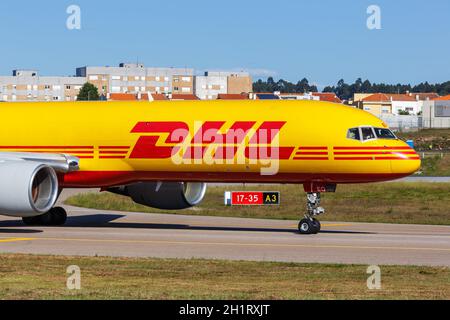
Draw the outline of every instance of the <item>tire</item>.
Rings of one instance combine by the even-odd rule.
[[[50,215],[51,219],[51,220],[50,224],[53,226],[60,226],[65,224],[67,220],[67,214],[65,209],[61,207],[55,207],[51,209],[48,214]]]
[[[314,230],[314,227],[311,221],[311,220],[304,218],[306,219],[303,219],[299,222],[298,229],[301,235],[302,234],[312,234]]]
[[[313,219],[312,223],[313,227],[314,233],[315,234],[319,233],[321,229],[321,224],[317,219]]]

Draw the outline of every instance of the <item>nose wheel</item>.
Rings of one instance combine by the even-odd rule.
[[[319,221],[314,217],[321,215],[326,211],[320,206],[321,197],[320,193],[307,193],[307,212],[304,219],[299,222],[298,229],[301,234],[317,234],[321,229],[321,225]]]

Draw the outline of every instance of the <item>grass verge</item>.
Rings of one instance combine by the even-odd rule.
[[[446,183],[383,183],[381,184],[351,185],[339,185],[336,194],[327,193],[323,195],[322,205],[326,208],[327,214],[321,219],[329,221],[363,222],[450,225],[450,184]],[[211,216],[217,216],[297,220],[304,209],[306,198],[301,186],[294,185],[234,186],[210,186],[204,200],[199,207],[177,211],[167,211],[154,209],[135,204],[129,198],[108,193],[90,193],[77,195],[66,200],[66,204],[103,210],[181,214]],[[225,207],[223,203],[224,192],[234,190],[252,190],[281,191],[281,206],[254,207]]]
[[[18,255],[0,255],[0,299],[450,299],[450,272],[448,268],[405,266],[381,266],[381,290],[368,290],[366,284],[368,275],[366,272],[367,266],[357,265],[311,264],[206,260],[148,259]],[[66,285],[67,277],[66,268],[70,265],[78,265],[81,270],[81,290],[67,290]]]

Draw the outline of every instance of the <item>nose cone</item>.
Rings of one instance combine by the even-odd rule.
[[[399,148],[392,152],[391,167],[392,173],[401,176],[408,176],[413,174],[418,171],[421,167],[421,163],[420,156],[416,153],[414,149],[410,148],[407,144],[403,143],[402,145],[395,148]]]

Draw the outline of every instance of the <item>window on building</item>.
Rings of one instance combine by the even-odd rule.
[[[112,80],[121,80],[121,77],[119,76],[112,76]]]
[[[141,81],[145,81],[146,80],[145,76],[141,76]]]
[[[61,86],[59,85],[53,85],[53,90],[61,90]]]
[[[182,90],[183,93],[190,93],[191,91],[190,87],[183,87]]]
[[[160,77],[158,76],[156,76],[155,79],[155,81],[160,81]]]
[[[50,89],[50,85],[45,85],[44,88],[45,90],[49,90]]]
[[[182,77],[182,81],[185,82],[190,82],[191,81],[191,77]]]
[[[27,85],[27,90],[32,90],[32,85]]]
[[[174,91],[179,91],[179,87],[174,87]]]
[[[164,77],[164,81],[167,82],[169,81],[169,77]]]
[[[139,81],[140,79],[140,77],[138,76],[136,76],[134,77],[135,81]]]
[[[60,97],[58,96],[53,96],[53,100],[55,101],[59,101],[60,99]]]
[[[111,91],[114,93],[119,93],[121,89],[120,86],[113,86]]]
[[[97,75],[90,75],[89,78],[89,80],[93,81],[97,81],[99,79]]]
[[[38,90],[38,85],[33,85],[33,90],[36,90],[34,91]]]
[[[123,81],[128,81],[128,77],[126,76],[124,76],[123,79]]]
[[[66,90],[70,90],[71,88],[71,86],[70,85],[66,85]]]

